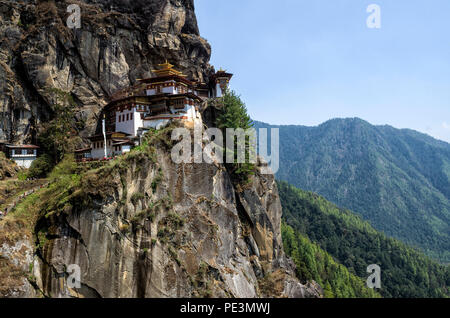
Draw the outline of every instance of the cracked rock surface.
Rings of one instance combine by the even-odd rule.
[[[137,79],[150,77],[157,65],[167,59],[191,79],[205,81],[213,70],[209,63],[211,48],[207,41],[200,36],[194,11],[193,0],[154,0],[150,1],[136,0],[103,0],[66,1],[0,0],[0,141],[15,143],[34,143],[43,123],[52,118],[53,89],[70,92],[78,106],[75,118],[86,125],[79,133],[86,138],[97,129],[97,116],[111,94],[136,83]],[[68,18],[67,6],[73,2],[81,6],[81,29],[70,29],[65,25]]]
[[[92,205],[75,208],[69,213],[56,214],[47,219],[50,241],[46,243],[37,270],[41,276],[37,281],[40,289],[47,295],[55,297],[258,297],[312,297],[320,295],[319,288],[309,284],[305,287],[295,278],[293,263],[283,254],[280,232],[281,207],[273,175],[257,175],[249,188],[237,194],[226,170],[220,165],[206,164],[175,164],[171,161],[170,154],[162,145],[156,148],[156,163],[145,157],[131,161],[126,171],[110,173],[110,184],[102,190],[102,196],[90,193]],[[67,286],[67,269],[73,263],[81,268],[81,288],[75,290]],[[279,287],[268,290],[262,286],[268,277],[274,277],[273,285]],[[85,181],[98,189],[98,182],[93,175],[91,180]]]

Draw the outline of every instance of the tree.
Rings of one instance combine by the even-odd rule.
[[[60,161],[61,161],[65,154],[74,150],[75,144],[79,141],[78,132],[83,127],[83,123],[76,119],[74,110],[76,105],[70,93],[57,89],[52,89],[48,92],[52,95],[54,102],[51,106],[53,113],[53,119],[43,125],[43,129],[38,137],[38,142],[43,152],[53,159],[52,165],[56,165]]]
[[[369,223],[363,221],[360,217],[348,210],[339,208],[316,194],[297,189],[285,182],[277,182],[283,212],[284,226],[291,225],[295,234],[285,229],[282,233],[284,240],[289,238],[290,246],[286,251],[294,260],[299,270],[299,278],[304,279],[308,273],[325,288],[325,282],[330,282],[331,290],[335,297],[358,297],[366,293],[365,282],[367,278],[367,265],[376,263],[382,267],[382,289],[378,292],[384,297],[449,297],[449,266],[441,265],[428,258],[423,254],[394,239],[388,237],[372,228]],[[296,235],[300,254],[296,255],[292,246]],[[305,238],[311,239],[309,243]],[[287,233],[291,233],[288,238]]]
[[[29,170],[27,173],[27,178],[40,178],[44,177],[50,172],[53,167],[54,164],[53,159],[50,155],[46,154],[43,154],[35,160],[33,161]]]
[[[223,97],[223,109],[222,113],[218,115],[216,122],[217,127],[221,129],[225,132],[227,128],[241,129],[246,130],[253,128],[253,123],[250,117],[247,113],[247,110],[245,104],[237,94],[233,91],[229,91],[227,90]],[[229,152],[233,152],[234,163],[226,165],[237,183],[248,183],[251,175],[254,174],[255,165],[247,160],[243,163],[237,161],[237,152],[235,149],[239,149],[238,144],[239,140],[234,140],[234,149],[229,149],[225,148],[225,155]],[[249,141],[245,138],[245,146],[246,158],[250,158],[250,151],[252,151]]]

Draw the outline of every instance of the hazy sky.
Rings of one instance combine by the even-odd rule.
[[[388,124],[398,128],[412,128],[450,142],[450,0],[275,0],[195,0],[196,11],[201,34],[209,41],[213,48],[212,64],[234,73],[232,88],[241,94],[253,119],[275,124],[316,125],[334,117],[359,117],[373,124]],[[381,9],[381,29],[369,29],[365,22],[370,15],[366,10],[370,4],[378,4]]]

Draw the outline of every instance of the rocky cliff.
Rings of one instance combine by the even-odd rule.
[[[78,105],[74,119],[85,124],[80,135],[87,136],[95,129],[100,109],[106,104],[108,96],[117,90],[134,84],[138,78],[149,77],[156,65],[167,59],[192,79],[205,80],[213,69],[209,64],[211,49],[207,41],[200,37],[194,10],[193,0],[132,0],[126,1],[110,0],[59,1],[24,0],[0,0],[0,141],[13,142],[34,142],[42,122],[46,122],[55,115],[51,105],[55,102],[52,92],[56,89],[70,93]],[[68,4],[77,3],[81,9],[81,29],[69,29],[65,23],[70,15],[67,11]]]
[[[237,190],[224,166],[220,164],[174,164],[170,156],[172,145],[169,127],[146,136],[147,143],[130,153],[98,167],[62,163],[64,172],[51,181],[49,187],[29,197],[0,224],[0,278],[6,282],[0,291],[3,297],[34,297],[40,295],[52,297],[316,297],[321,295],[320,287],[311,282],[304,286],[295,278],[294,265],[283,253],[280,230],[281,206],[273,176],[256,173],[251,182],[245,189]],[[79,267],[81,285],[78,289],[69,285],[73,265]]]
[[[283,253],[280,230],[281,206],[273,176],[256,173],[248,187],[237,189],[223,164],[174,164],[170,157],[171,142],[169,128],[148,135],[146,144],[126,155],[100,166],[84,166],[63,162],[51,178],[49,187],[27,197],[0,224],[0,296],[8,297],[226,297],[316,297],[321,295],[320,287],[313,283],[303,285],[295,278],[294,265]],[[3,140],[18,142],[33,141],[42,123],[52,118],[52,89],[70,92],[78,106],[75,120],[85,123],[85,127],[80,133],[85,136],[94,130],[100,110],[112,92],[135,83],[136,79],[150,76],[156,64],[167,59],[192,78],[204,81],[213,70],[209,64],[210,48],[207,42],[199,36],[192,0],[116,1],[0,1],[1,35],[0,60],[2,123],[0,133]],[[66,8],[69,3],[78,3],[82,11],[82,28],[72,31],[65,26]],[[80,268],[81,287],[73,289],[68,283],[73,264]],[[209,109],[204,115],[206,124],[212,119]]]

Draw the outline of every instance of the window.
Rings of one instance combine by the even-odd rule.
[[[121,115],[119,115],[118,118],[118,122],[121,122]]]
[[[28,149],[27,152],[28,155],[34,155],[34,150],[32,149]]]
[[[127,114],[126,117],[126,121],[129,121],[129,114]]]
[[[130,120],[133,120],[133,113],[131,113],[130,116]]]

